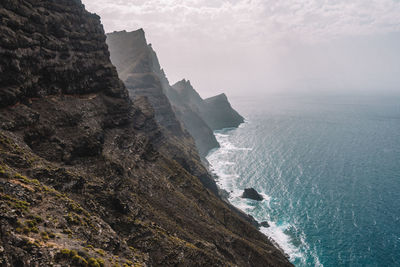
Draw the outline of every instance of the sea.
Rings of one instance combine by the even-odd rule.
[[[245,117],[245,122],[239,128],[225,129],[214,132],[221,147],[210,152],[207,158],[220,188],[228,192],[230,202],[259,221],[268,221],[270,227],[259,229],[282,248],[295,266],[400,266],[400,96],[396,95],[327,95],[317,96],[313,95],[295,96],[276,95],[251,98],[231,98],[234,108]],[[244,188],[255,188],[265,198],[261,202],[241,198]]]

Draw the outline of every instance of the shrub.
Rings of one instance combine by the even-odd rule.
[[[99,255],[104,256],[105,256],[105,254],[104,250],[100,249],[97,249],[96,251]]]
[[[96,259],[100,266],[103,267],[105,266],[105,263],[103,259],[102,258],[98,258]]]
[[[92,267],[99,267],[101,266],[95,258],[89,258],[88,263],[89,266]]]
[[[78,255],[76,255],[72,257],[72,260],[75,264],[83,266],[87,266],[88,264],[88,262],[82,257]]]
[[[47,232],[41,232],[41,235],[42,239],[46,241],[50,239],[49,234],[48,236]]]

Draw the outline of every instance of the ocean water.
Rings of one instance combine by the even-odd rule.
[[[234,106],[247,120],[237,129],[225,129],[215,134],[222,147],[213,151],[208,156],[212,171],[218,175],[218,185],[229,192],[231,203],[250,214],[260,221],[268,221],[271,227],[260,230],[272,239],[290,256],[290,260],[297,266],[400,266],[400,97],[396,96],[379,97],[365,96],[361,97],[349,96],[291,97],[276,96],[267,98],[251,99],[233,99]],[[252,187],[264,195],[264,200],[259,202],[240,198],[243,188]]]

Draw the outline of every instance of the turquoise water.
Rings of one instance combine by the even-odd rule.
[[[400,97],[359,97],[271,97],[267,99],[249,100],[235,100],[234,107],[248,120],[237,129],[226,129],[215,133],[222,147],[210,153],[208,157],[212,169],[219,177],[217,183],[230,193],[230,201],[243,210],[251,214],[260,221],[267,220],[272,227],[260,229],[282,247],[296,266],[400,266]],[[241,199],[240,195],[245,187],[253,187],[264,195],[265,200],[261,202]]]

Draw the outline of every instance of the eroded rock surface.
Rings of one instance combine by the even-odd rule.
[[[244,118],[235,110],[234,110],[229,102],[227,97],[224,93],[213,97],[208,98],[203,100],[200,95],[196,92],[191,84],[188,80],[184,79],[184,80],[178,82],[172,86],[178,93],[181,99],[181,102],[186,103],[192,107],[201,117],[212,130],[220,130],[226,128],[235,128],[244,122]]]
[[[200,156],[204,159],[211,149],[220,147],[213,133],[214,130],[226,128],[236,127],[244,121],[243,119],[231,106],[225,95],[221,95],[214,98],[203,100],[187,80],[183,80],[171,86],[164,71],[161,67],[157,56],[151,45],[147,43],[144,31],[141,29],[136,31],[130,32],[125,31],[109,33],[107,36],[107,42],[110,48],[112,62],[116,65],[120,77],[125,83],[130,92],[131,97],[142,96],[148,96],[151,103],[155,109],[156,119],[159,124],[170,130],[174,135],[182,135],[179,125],[179,121],[193,138]]]
[[[242,196],[242,198],[246,198],[258,201],[262,201],[263,199],[263,197],[253,188],[246,188],[243,193]]]
[[[147,96],[138,97],[132,102],[109,59],[105,38],[98,16],[88,13],[79,0],[5,0],[0,2],[0,197],[0,266],[111,266],[115,264],[133,266],[284,266],[290,264],[281,252],[265,237],[204,186],[208,173],[202,171],[198,155],[188,159],[190,148],[175,143],[181,138],[167,136],[165,131],[157,122],[155,112]],[[137,78],[148,84],[147,77]]]
[[[198,152],[195,141],[189,132],[183,126],[177,115],[166,94],[166,90],[172,90],[164,73],[160,66],[156,55],[151,46],[147,44],[144,31],[141,29],[133,32],[116,32],[108,34],[107,41],[110,48],[111,55],[111,59],[116,66],[118,70],[119,75],[123,80],[132,100],[142,97],[146,97],[154,110],[155,120],[160,126],[162,137],[156,144],[158,149],[162,150],[176,160],[188,171],[198,177],[203,184],[217,195],[218,190],[215,182],[201,162],[201,158]],[[211,130],[207,134],[211,134],[216,143],[213,145],[218,145]],[[208,127],[199,117],[196,121],[200,121],[208,128]],[[191,118],[197,119],[195,114]],[[203,133],[199,128],[199,133]]]

